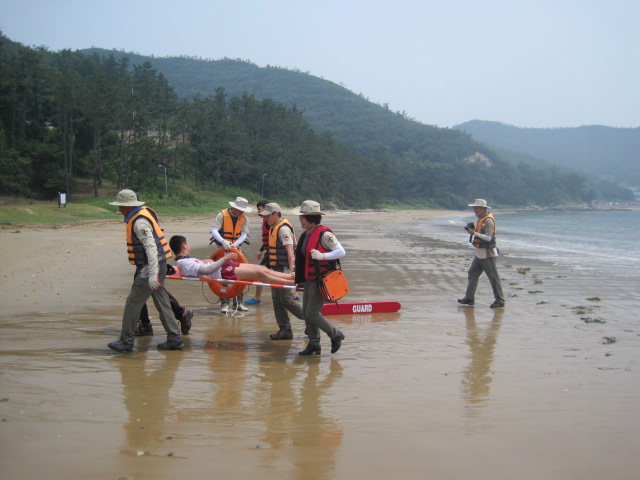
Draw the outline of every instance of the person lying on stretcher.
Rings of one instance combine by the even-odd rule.
[[[182,276],[189,277],[212,278],[256,282],[294,286],[293,274],[279,272],[267,269],[265,266],[236,262],[237,253],[228,253],[216,261],[208,259],[202,260],[190,257],[190,246],[184,236],[177,235],[170,238],[169,245],[176,257],[176,262]]]

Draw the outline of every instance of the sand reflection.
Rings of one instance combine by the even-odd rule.
[[[294,478],[334,479],[337,452],[342,443],[344,433],[340,426],[323,411],[323,404],[331,402],[331,388],[335,381],[342,376],[342,368],[338,360],[332,359],[328,363],[321,364],[321,357],[298,359],[288,363],[277,350],[261,358],[260,368],[262,383],[266,394],[264,411],[265,431],[262,440],[270,452],[264,459],[264,466],[279,466],[280,469],[294,473]]]
[[[477,407],[489,399],[491,381],[492,383],[491,367],[494,357],[494,349],[504,313],[503,309],[494,309],[492,319],[488,326],[477,326],[475,308],[460,307],[459,311],[463,312],[466,320],[466,342],[470,349],[470,364],[464,369],[462,383],[463,394],[468,411],[468,416],[478,416]]]
[[[128,413],[128,421],[124,423],[125,441],[122,451],[129,460],[127,467],[136,477],[143,474],[148,475],[154,472],[161,473],[158,466],[147,457],[162,455],[172,455],[170,444],[164,444],[172,439],[166,434],[168,425],[177,422],[175,415],[179,406],[171,404],[171,391],[183,356],[172,352],[158,356],[149,355],[148,352],[142,352],[138,359],[123,355],[117,355],[110,359],[120,372],[124,397],[124,405]],[[133,460],[145,456],[147,461]]]

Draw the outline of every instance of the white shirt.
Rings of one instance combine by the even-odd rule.
[[[177,260],[177,265],[182,276],[187,277],[192,277],[196,278],[200,277],[205,278],[213,278],[220,279],[221,277],[220,269],[225,260],[222,258],[214,262],[209,261],[205,261],[190,257],[185,258],[181,258]],[[199,274],[203,269],[210,273]]]

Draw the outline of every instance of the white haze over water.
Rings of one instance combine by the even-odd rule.
[[[606,277],[624,277],[640,279],[640,209],[619,211],[562,211],[493,213],[496,218],[498,231],[498,244],[501,254],[507,257],[520,257],[550,262],[569,269],[577,273],[586,272],[593,273]],[[430,239],[464,246],[469,245],[469,236],[463,229],[464,225],[477,219],[472,212],[431,219],[419,225],[417,233]],[[471,258],[473,248],[469,246]]]

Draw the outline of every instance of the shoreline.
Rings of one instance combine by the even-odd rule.
[[[394,475],[406,479],[427,471],[435,478],[468,478],[485,470],[497,480],[510,480],[515,477],[578,478],[585,470],[598,479],[615,471],[617,479],[635,479],[640,462],[632,452],[640,437],[633,418],[640,392],[637,357],[640,328],[632,314],[640,298],[628,281],[576,275],[557,267],[524,261],[522,265],[505,257],[499,267],[508,306],[490,310],[491,291],[485,277],[480,280],[475,308],[458,306],[473,251],[402,234],[414,222],[459,211],[405,211],[329,213],[323,220],[348,250],[342,265],[352,290],[345,301],[395,300],[403,305],[398,313],[328,316],[347,336],[336,355],[328,353],[329,340],[324,335],[322,355],[302,359],[296,352],[305,347],[304,324],[292,318],[294,340],[273,343],[267,336],[277,328],[267,288],[263,293],[264,304],[240,315],[222,315],[201,282],[170,281],[166,287],[196,315],[183,352],[158,352],[155,346],[165,338],[154,307],[149,306],[156,336],[137,338],[134,353],[115,355],[105,345],[118,336],[124,304],[134,272],[125,256],[123,221],[59,228],[0,230],[0,238],[11,253],[4,259],[5,280],[0,287],[3,308],[0,317],[4,343],[0,380],[2,421],[0,459],[8,479],[127,478],[150,479],[181,475],[199,478],[215,464],[217,474],[264,480],[295,478],[386,480]],[[159,219],[167,235],[184,234],[198,257],[209,256],[210,217],[193,219]],[[254,263],[258,245],[253,241],[244,254]],[[249,217],[254,235],[259,218]]]

